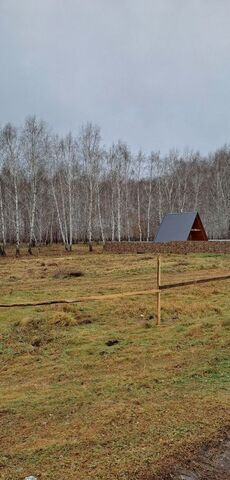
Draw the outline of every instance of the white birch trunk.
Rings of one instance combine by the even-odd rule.
[[[58,220],[60,230],[63,243],[66,248],[66,242],[64,230],[62,224],[60,213],[60,212],[56,195],[55,189],[53,183],[52,184],[52,190],[55,203],[56,209]]]
[[[97,198],[98,210],[99,222],[101,234],[101,236],[103,244],[105,243],[105,239],[103,226],[101,213],[100,202],[100,197],[99,186],[97,186]]]
[[[118,240],[120,243],[121,239],[121,192],[120,183],[118,179],[117,186],[117,228]]]
[[[128,202],[128,185],[126,180],[125,189],[125,203],[126,219],[127,235],[127,240],[130,241],[130,224],[129,219]]]
[[[140,243],[142,240],[142,233],[141,222],[141,218],[140,201],[140,190],[139,183],[138,181],[137,194],[137,206],[138,218],[138,222],[139,238]]]
[[[35,218],[36,206],[37,194],[36,179],[34,179],[33,182],[33,198],[32,209],[30,227],[29,244],[28,249],[28,253],[31,254],[32,254],[32,249],[34,237],[34,228]]]
[[[50,227],[50,243],[52,246],[53,242],[53,214],[52,212]]]
[[[92,251],[92,218],[93,200],[93,187],[92,180],[90,177],[89,184],[89,204],[88,223],[88,236],[89,246],[89,250]]]
[[[0,183],[0,208],[1,222],[2,244],[1,255],[5,256],[5,247],[6,243],[5,238],[5,223],[4,214],[3,203],[2,194],[1,181]]]
[[[66,219],[66,215],[65,202],[61,178],[60,177],[60,182],[61,200],[62,204],[63,222],[63,228],[65,239],[64,243],[66,251],[67,249],[68,251],[68,232]]]
[[[20,235],[19,216],[19,211],[18,198],[18,194],[17,179],[15,174],[14,177],[14,184],[15,202],[15,219],[16,237],[16,256],[19,256],[20,254]]]
[[[150,237],[150,215],[152,199],[152,179],[150,179],[149,189],[148,198],[147,218],[147,240],[149,243]]]
[[[69,172],[68,190],[69,202],[69,251],[73,250],[72,249],[73,234],[72,217],[72,185],[71,172]],[[71,168],[69,165],[69,169]]]
[[[158,223],[161,224],[162,220],[162,196],[161,181],[162,180],[158,179]]]
[[[114,204],[114,193],[112,188],[112,194],[111,203],[112,207],[111,214],[111,240],[114,241],[115,239],[115,221]]]

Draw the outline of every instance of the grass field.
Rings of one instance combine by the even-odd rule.
[[[156,298],[152,295],[68,305],[7,309],[0,309],[0,435],[1,441],[0,464],[0,478],[6,480],[18,480],[33,474],[40,479],[59,480],[127,480],[163,478],[163,473],[194,451],[200,445],[217,437],[219,431],[230,424],[229,409],[230,280],[210,283],[162,292],[162,327],[155,327]],[[19,260],[10,256],[0,260],[0,303],[22,302],[54,299],[74,299],[82,296],[149,289],[156,287],[156,257],[152,255],[114,255],[102,253],[100,246],[90,255],[85,247],[79,246],[70,254],[63,253],[61,248],[44,247],[32,257],[22,256]],[[227,274],[230,270],[230,255],[163,255],[162,282],[194,277]],[[83,275],[79,277],[68,277],[69,272],[81,271]]]

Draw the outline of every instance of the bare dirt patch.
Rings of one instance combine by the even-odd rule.
[[[175,468],[175,471],[164,477],[164,480],[229,480],[230,476],[230,429],[227,429],[221,434],[215,442],[210,442],[202,447],[190,460]]]
[[[80,271],[68,271],[60,272],[60,271],[54,274],[54,278],[66,279],[67,278],[81,277],[84,276],[84,273]]]

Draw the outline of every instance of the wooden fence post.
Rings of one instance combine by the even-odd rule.
[[[161,282],[161,259],[160,254],[157,258],[157,291],[158,289],[157,296],[157,325],[160,325],[161,323],[161,294],[160,290]]]

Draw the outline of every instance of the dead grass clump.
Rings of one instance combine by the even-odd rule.
[[[25,317],[19,321],[15,322],[11,327],[7,337],[7,342],[9,345],[13,345],[17,347],[16,350],[20,352],[23,345],[27,347],[30,346],[37,348],[46,345],[51,342],[52,342],[55,336],[50,327],[49,321],[47,321],[47,318],[36,316],[32,317]]]
[[[196,326],[192,326],[186,333],[185,336],[191,338],[201,338],[199,337],[203,336],[203,330],[201,325],[194,325]]]
[[[8,331],[3,340],[4,348],[13,348],[14,354],[21,354],[27,352],[31,353],[35,350],[40,350],[43,348],[47,348],[49,344],[59,344],[64,342],[66,337],[65,334],[69,329],[88,325],[92,323],[92,319],[88,316],[83,316],[78,313],[72,313],[61,311],[56,312],[52,312],[48,315],[40,315],[29,317],[25,317],[19,321],[15,322]]]
[[[40,315],[32,317],[26,317],[17,322],[14,323],[11,328],[12,333],[19,335],[17,336],[31,337],[37,333],[41,333],[52,332],[56,326],[61,327],[59,326],[66,327],[71,326],[76,324],[75,320],[70,314],[63,312],[57,312],[50,315]]]
[[[62,327],[68,327],[76,325],[76,319],[70,314],[66,312],[60,312],[62,311],[58,312],[51,317],[50,323],[55,326]]]
[[[70,327],[82,325],[87,325],[92,323],[92,320],[89,315],[85,315],[79,312],[77,312],[72,308],[66,309],[66,306],[64,306],[62,311],[56,312],[53,316],[52,320],[51,321],[52,324],[64,327]]]
[[[76,306],[71,304],[67,304],[65,305],[61,306],[63,305],[58,306],[61,311],[69,313],[74,313],[75,315],[76,311]]]
[[[23,317],[20,321],[16,321],[12,326],[12,331],[22,333],[27,333],[35,331],[40,329],[41,323],[41,318],[38,316],[29,317],[31,316],[27,317]]]
[[[33,316],[25,317],[20,320],[13,323],[8,331],[6,341],[7,344],[17,346],[17,351],[21,351],[22,345],[27,346],[31,346],[35,348],[42,347],[54,341],[55,340],[59,342],[66,330],[78,326],[91,324],[92,320],[89,315],[83,315],[78,312],[72,312],[58,311],[56,312],[52,312],[48,315],[43,313],[43,314]]]

